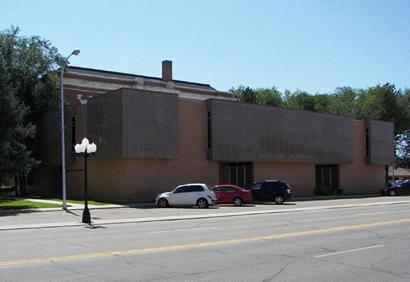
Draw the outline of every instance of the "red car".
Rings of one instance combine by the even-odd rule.
[[[217,202],[219,203],[226,204],[232,204],[235,206],[240,206],[245,203],[251,203],[253,198],[252,196],[252,192],[250,190],[246,190],[234,185],[226,184],[220,184],[222,185],[217,185],[211,188],[211,190],[215,192],[217,198]]]

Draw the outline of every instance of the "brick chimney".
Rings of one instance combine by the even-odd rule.
[[[172,81],[172,61],[168,60],[164,60],[163,62],[162,60],[162,80],[167,81]]]

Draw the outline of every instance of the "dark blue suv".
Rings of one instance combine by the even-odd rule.
[[[410,181],[408,180],[406,180],[402,182],[397,182],[392,184],[392,185],[385,188],[386,189],[381,190],[381,194],[384,195],[394,196],[399,195],[410,195]]]
[[[256,182],[249,187],[252,193],[254,200],[259,201],[273,201],[277,204],[282,204],[286,201],[290,200],[292,197],[292,193],[291,189],[286,182],[278,180],[264,180],[266,181]]]

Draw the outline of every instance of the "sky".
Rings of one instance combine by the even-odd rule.
[[[337,87],[346,86],[364,88],[388,82],[395,84],[397,88],[410,88],[410,0],[355,0],[264,1],[260,0],[192,0],[188,1],[176,0],[125,1],[89,0],[35,0],[0,0],[0,30],[4,31],[12,25],[20,27],[22,35],[37,35],[50,41],[65,57],[75,49],[81,49],[81,55],[70,59],[70,65],[158,77],[161,77],[161,60],[173,60],[173,75],[174,79],[210,84],[221,92],[240,85],[254,87],[276,87],[281,90],[302,90],[312,93],[332,93]]]

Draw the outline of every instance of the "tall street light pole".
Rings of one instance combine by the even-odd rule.
[[[68,59],[73,55],[77,56],[78,55],[80,54],[80,50],[74,50],[66,59],[62,58],[60,65],[60,99],[61,121],[61,140],[62,168],[62,187],[63,209],[67,210],[66,187],[66,171],[65,150],[65,141],[64,110],[64,72],[65,68],[69,63]]]

